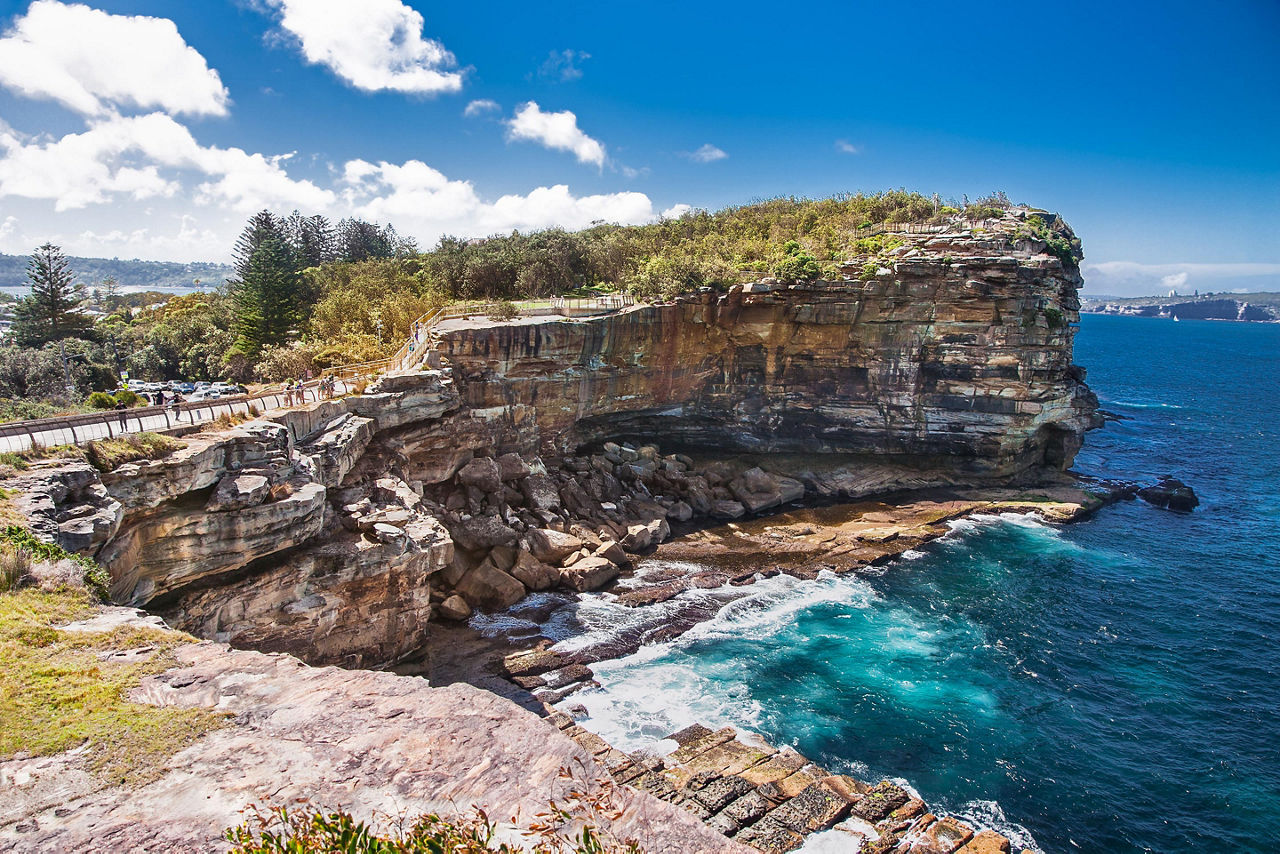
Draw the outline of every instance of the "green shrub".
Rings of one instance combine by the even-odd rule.
[[[86,404],[91,408],[97,410],[106,410],[114,408],[118,401],[115,397],[105,392],[95,391],[87,397]]]
[[[1067,323],[1062,312],[1055,308],[1046,308],[1044,312],[1048,325],[1050,329],[1060,329],[1066,327]]]
[[[801,281],[812,281],[818,278],[822,272],[821,266],[813,255],[804,250],[797,241],[792,240],[785,243],[782,249],[783,254],[781,258],[775,262],[773,269],[774,276],[782,281],[794,282]]]
[[[26,528],[16,525],[8,525],[0,534],[0,540],[17,553],[25,556],[17,560],[24,560],[27,567],[34,561],[56,562],[63,560],[71,561],[83,570],[85,583],[88,588],[101,599],[106,600],[109,583],[109,577],[105,569],[89,557],[68,552],[60,546],[39,540]]]
[[[488,314],[489,318],[501,322],[506,322],[512,320],[519,314],[519,310],[515,304],[507,300],[503,300],[498,302]]]
[[[115,403],[119,403],[123,402],[126,406],[131,407],[137,406],[141,399],[139,395],[131,389],[127,388],[123,388],[117,392],[114,397]]]

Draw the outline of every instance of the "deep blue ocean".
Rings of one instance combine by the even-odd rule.
[[[1075,469],[1090,474],[1145,480],[1171,472],[1196,488],[1203,504],[1191,515],[1178,515],[1138,502],[1121,503],[1075,525],[1051,527],[1021,516],[990,517],[959,523],[952,534],[869,578],[770,579],[677,641],[596,666],[602,689],[573,695],[592,715],[585,723],[625,748],[645,745],[689,721],[745,727],[834,769],[905,782],[937,809],[978,820],[1042,851],[1280,851],[1280,482],[1280,325],[1085,316],[1075,354],[1105,408],[1126,418],[1089,435]],[[817,838],[807,850],[832,850]]]

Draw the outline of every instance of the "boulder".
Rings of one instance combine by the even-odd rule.
[[[508,453],[497,457],[502,482],[508,482],[520,480],[531,474],[532,469],[518,454]]]
[[[605,558],[611,562],[621,566],[629,565],[630,561],[625,551],[621,545],[614,541],[609,541],[601,544],[594,552],[594,556]]]
[[[520,481],[520,488],[525,497],[528,506],[532,509],[538,511],[550,511],[559,509],[561,505],[560,494],[554,479],[550,476],[544,473],[530,475]]]
[[[474,607],[492,611],[506,609],[522,599],[526,593],[526,588],[520,581],[498,569],[489,562],[485,562],[471,570],[456,587],[456,592],[465,598],[468,603]]]
[[[465,486],[471,486],[486,494],[501,493],[503,479],[499,463],[491,458],[484,457],[473,459],[461,468],[456,475],[457,481]]]
[[[621,547],[628,552],[635,553],[645,550],[652,544],[653,533],[648,525],[637,523],[628,526],[626,535],[622,539],[620,543]]]
[[[557,583],[560,577],[560,571],[553,567],[540,561],[528,552],[521,551],[515,563],[508,572],[530,590],[535,591],[540,591],[549,589]]]
[[[573,535],[545,528],[534,528],[527,533],[528,551],[537,559],[544,562],[558,565],[566,558],[583,547],[583,541]]]
[[[1011,848],[1010,841],[1002,835],[991,830],[984,830],[977,833],[971,840],[958,850],[958,854],[1010,854]]]
[[[685,522],[690,520],[693,515],[693,511],[690,505],[684,501],[677,501],[668,508],[667,513],[667,518],[677,522]]]
[[[487,549],[497,546],[512,546],[518,541],[518,534],[497,516],[482,515],[459,519],[450,524],[450,531],[458,545],[467,550]]]
[[[448,620],[459,621],[468,619],[473,613],[471,608],[463,597],[455,593],[446,598],[439,606],[440,616]]]
[[[250,474],[228,474],[222,478],[205,508],[209,512],[225,512],[244,509],[264,503],[270,495],[271,485],[269,478],[262,475]]]
[[[711,502],[709,513],[714,517],[720,519],[736,519],[742,517],[746,511],[744,505],[737,501],[729,500],[718,500]]]
[[[578,561],[571,567],[560,571],[560,580],[563,585],[579,592],[601,589],[615,579],[620,573],[619,567],[607,559],[599,556],[591,556]]]

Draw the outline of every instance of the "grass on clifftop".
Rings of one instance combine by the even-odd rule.
[[[185,443],[164,435],[148,432],[142,432],[109,439],[94,441],[87,445],[85,453],[86,459],[97,469],[104,472],[111,471],[129,462],[158,459],[167,456],[175,451],[186,447]]]
[[[167,759],[204,733],[223,724],[224,718],[203,709],[163,708],[129,702],[126,695],[144,677],[176,666],[170,650],[195,639],[176,631],[134,627],[119,628],[111,632],[64,632],[55,626],[92,616],[96,607],[88,591],[66,587],[53,591],[31,587],[0,594],[0,761],[20,755],[49,756],[86,744],[85,765],[109,784],[139,785],[162,776]],[[109,653],[145,648],[150,651],[137,657],[117,658]]]

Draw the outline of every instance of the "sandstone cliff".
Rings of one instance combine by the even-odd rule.
[[[533,589],[597,589],[611,582],[635,554],[669,537],[671,523],[760,512],[812,494],[849,497],[916,487],[1032,482],[1069,466],[1097,407],[1071,357],[1080,279],[1076,259],[1051,253],[1011,215],[985,228],[896,237],[887,253],[851,259],[843,280],[791,285],[768,281],[588,319],[522,318],[514,322],[451,321],[436,330],[445,368],[387,376],[366,395],[283,411],[224,432],[188,436],[188,447],[170,457],[100,475],[85,464],[42,470],[23,479],[21,503],[37,533],[94,556],[110,569],[114,600],[147,607],[197,635],[255,649],[291,652],[312,663],[386,667],[423,649],[429,619],[509,606]]]

